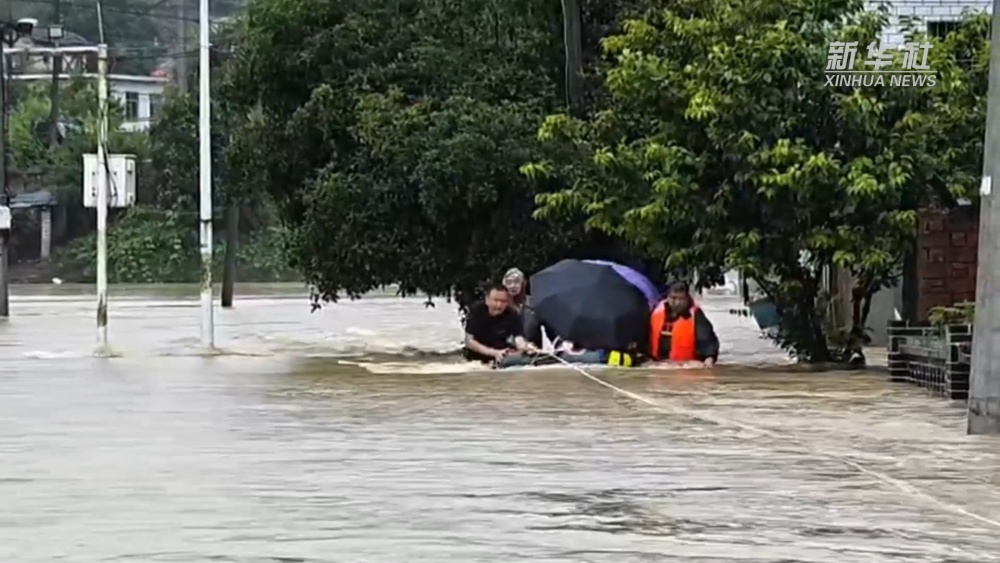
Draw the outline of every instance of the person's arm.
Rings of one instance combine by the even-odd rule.
[[[527,341],[537,346],[541,346],[543,341],[541,325],[533,310],[529,306],[525,305],[522,309],[521,314],[523,321],[523,335]]]
[[[527,341],[524,336],[524,320],[520,314],[511,315],[508,322],[507,331],[509,335],[508,339],[513,342],[515,349],[522,352],[532,352],[537,351],[537,347],[532,343]]]
[[[694,320],[695,324],[696,350],[699,360],[711,364],[717,362],[720,349],[720,343],[713,325],[702,310],[698,308]]]
[[[528,341],[522,336],[514,336],[514,343],[515,347],[518,351],[525,352],[536,352],[540,349],[533,343]]]

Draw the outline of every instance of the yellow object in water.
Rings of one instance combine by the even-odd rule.
[[[609,354],[607,362],[608,365],[627,367],[631,367],[633,363],[632,355],[622,352],[613,349]]]

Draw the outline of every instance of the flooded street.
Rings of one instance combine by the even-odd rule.
[[[877,373],[792,373],[783,354],[758,336],[750,320],[725,313],[738,303],[731,297],[708,297],[703,303],[723,342],[725,364],[712,372],[596,369],[593,375],[626,392],[621,394],[569,368],[543,368],[499,373],[471,368],[453,355],[462,336],[454,307],[441,300],[430,310],[419,300],[379,297],[333,305],[313,314],[301,287],[238,287],[236,308],[216,313],[218,356],[199,355],[198,303],[192,289],[112,288],[109,331],[115,358],[94,358],[95,310],[91,287],[13,287],[10,320],[0,324],[0,562],[336,562],[353,563],[548,562],[633,563],[660,562],[980,562],[1000,560],[1000,439],[965,436],[965,411]]]

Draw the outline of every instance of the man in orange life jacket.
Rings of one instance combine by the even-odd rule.
[[[711,367],[717,362],[719,351],[719,341],[713,326],[704,313],[693,301],[690,295],[687,284],[678,281],[670,287],[667,297],[657,305],[651,316],[650,325],[650,355],[653,360],[667,360],[679,362],[701,362],[707,367]]]

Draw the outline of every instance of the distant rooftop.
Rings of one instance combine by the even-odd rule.
[[[60,45],[65,47],[70,46],[84,46],[93,44],[78,34],[64,29],[64,34],[63,38],[59,40]],[[48,35],[48,29],[44,26],[38,26],[33,29],[31,36],[32,40],[36,45],[43,46],[53,46],[49,40]]]
[[[15,194],[11,196],[10,209],[23,209],[45,207],[50,207],[56,204],[56,199],[51,192],[44,190]]]

